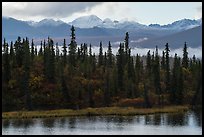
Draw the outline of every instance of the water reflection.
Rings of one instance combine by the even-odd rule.
[[[53,118],[44,118],[46,119],[42,119],[43,126],[46,127],[50,128],[54,127],[55,119]]]
[[[161,125],[161,114],[155,114],[153,117],[154,125]]]
[[[60,118],[59,120],[59,124],[60,128],[64,128],[66,123],[66,118]]]
[[[202,111],[193,112],[170,114],[162,114],[148,115],[126,116],[108,116],[78,117],[49,118],[39,119],[20,119],[6,120],[2,120],[2,134],[94,134],[94,133],[98,134],[102,134],[106,133],[111,134],[144,134],[148,133],[153,134],[163,133],[178,134],[195,133],[197,134],[202,133]],[[177,130],[175,130],[175,125],[176,127]]]
[[[202,127],[202,111],[193,111],[194,118],[197,126]]]
[[[188,115],[185,115],[188,113],[178,113],[176,114],[166,114],[168,115],[167,118],[167,124],[171,126],[183,126],[188,125]]]
[[[34,120],[30,119],[14,119],[16,120],[12,120],[12,126],[16,128],[28,128],[34,125]]]
[[[161,114],[149,115],[145,115],[144,118],[144,124],[147,125],[162,125],[177,126],[183,126],[188,125],[188,123],[189,117],[188,119],[189,114],[187,113],[171,113],[167,114]],[[201,120],[202,122],[202,119],[198,119]]]
[[[69,118],[69,124],[68,128],[72,128],[70,129],[75,128],[76,122],[76,118],[74,116],[73,118]]]
[[[4,120],[3,119],[2,124],[4,128],[9,128],[11,122],[9,121],[11,120]]]

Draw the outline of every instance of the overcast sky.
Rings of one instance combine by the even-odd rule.
[[[109,18],[113,20],[124,20],[124,19],[138,22],[144,24],[148,25],[152,23],[157,23],[162,25],[171,23],[177,20],[186,18],[191,19],[198,19],[202,17],[202,2],[2,2],[2,16],[11,17],[22,20],[26,20],[39,21],[46,18],[51,18],[55,20],[61,20],[66,22],[70,22],[78,17],[88,15],[95,15],[102,19]]]

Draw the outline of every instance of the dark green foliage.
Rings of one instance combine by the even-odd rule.
[[[35,55],[34,43],[32,38],[31,49],[31,61],[32,63]]]
[[[41,40],[41,42],[39,51],[38,55],[39,53],[39,56],[43,56],[43,45]]]
[[[25,100],[26,107],[28,110],[32,110],[31,97],[29,86],[29,82],[30,68],[31,59],[30,58],[29,43],[28,39],[26,37],[26,40],[23,44],[23,73],[24,71],[23,76],[22,82],[23,86],[23,90],[25,94],[26,100],[25,98],[26,102]],[[31,57],[32,59],[32,56]]]
[[[77,44],[75,40],[76,39],[75,36],[75,29],[73,25],[71,28],[71,41],[69,45],[69,62],[71,66],[75,67],[76,65],[76,52]]]
[[[21,39],[21,37],[18,37],[18,38],[14,45],[16,56],[16,63],[18,67],[21,67],[22,65],[23,59],[23,55],[22,57],[23,53],[23,49]]]
[[[151,58],[150,49],[147,54],[146,63],[146,72],[149,78],[151,75],[151,66],[152,68],[151,62]]]
[[[62,50],[63,54],[63,68],[67,62],[67,53],[66,40],[64,39]]]
[[[159,99],[158,100],[158,104],[161,105],[162,104],[161,99],[161,93],[162,95],[161,91],[160,78],[160,61],[158,53],[158,49],[156,45],[156,47],[155,58],[153,67],[154,81],[155,91],[156,89],[156,94],[158,95]]]
[[[187,51],[187,46],[186,42],[185,42],[183,50],[183,54],[182,65],[184,68],[188,68],[189,64],[188,52]]]
[[[165,52],[163,50],[162,54],[161,67],[162,70],[165,70]]]
[[[124,39],[125,49],[125,56],[124,61],[127,62],[128,58],[129,44],[129,34],[130,33],[126,32],[125,41]]]
[[[174,62],[172,73],[172,80],[171,87],[170,100],[172,104],[182,104],[183,102],[184,87],[183,84],[184,86],[183,71],[183,67],[181,66],[181,62],[180,58],[177,57],[177,53],[176,55],[175,53]]]
[[[5,39],[4,38],[3,49],[3,55],[2,59],[3,69],[2,71],[3,75],[2,74],[3,78],[3,82],[4,80],[7,84],[10,78],[10,74],[11,76],[10,71],[10,65],[9,61],[10,61],[8,48],[8,42],[7,44]],[[12,51],[12,54],[9,54],[12,55],[13,53]]]
[[[52,39],[48,38],[48,42],[46,47],[45,48],[44,58],[45,68],[44,66],[45,70],[45,75],[49,82],[55,82],[55,56],[54,47],[54,43]]]
[[[118,86],[119,90],[123,90],[123,81],[124,69],[123,65],[124,67],[124,59],[123,61],[124,57],[124,47],[121,43],[120,46],[120,47],[118,51],[117,58],[117,73],[118,77],[117,82],[118,80]]]
[[[170,69],[169,54],[170,51],[168,43],[166,43],[165,48],[165,66],[166,80],[165,79],[166,87],[166,92],[168,93],[170,89]]]
[[[107,58],[108,62],[107,60],[108,64],[108,67],[112,67],[113,63],[113,58],[111,44],[109,40],[109,44],[107,54]]]
[[[103,65],[103,53],[102,42],[100,42],[99,55],[98,61],[98,65],[99,67]]]

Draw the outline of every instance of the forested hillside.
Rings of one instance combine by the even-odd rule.
[[[2,111],[55,109],[64,108],[78,109],[90,107],[119,106],[148,107],[170,105],[179,105],[188,104],[197,105],[202,104],[202,61],[196,58],[196,54],[193,58],[188,58],[188,45],[184,41],[183,57],[179,57],[175,54],[173,63],[173,67],[170,67],[169,56],[170,51],[168,44],[164,45],[165,49],[162,57],[159,56],[157,46],[153,53],[148,52],[146,56],[146,63],[143,62],[140,55],[134,56],[131,55],[131,49],[129,46],[129,34],[127,31],[124,37],[124,43],[120,43],[117,55],[112,55],[112,49],[110,41],[107,52],[103,50],[103,44],[100,40],[100,50],[97,56],[92,53],[92,46],[85,43],[78,48],[75,33],[75,29],[72,25],[71,30],[70,41],[63,40],[63,50],[59,52],[59,45],[50,38],[41,42],[41,46],[38,52],[36,46],[33,41],[29,43],[29,39],[18,37],[15,42],[7,43],[5,39],[2,45]]]

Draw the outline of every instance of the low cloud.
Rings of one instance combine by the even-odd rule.
[[[87,11],[91,10],[94,6],[99,5],[103,2],[3,2],[2,5],[2,15],[16,18],[25,20],[35,18],[35,19],[44,18],[64,18],[69,16],[75,13],[80,12]]]

